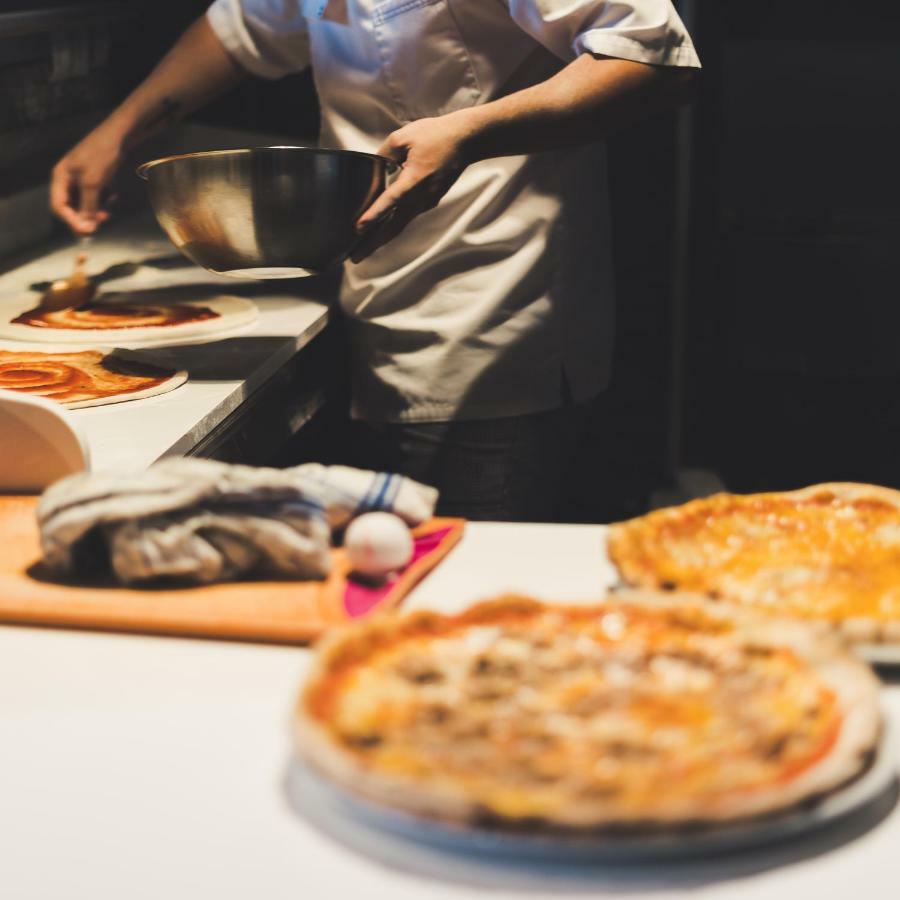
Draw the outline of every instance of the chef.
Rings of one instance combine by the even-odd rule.
[[[339,303],[349,323],[353,412],[378,463],[441,489],[441,512],[477,519],[550,520],[556,518],[561,484],[581,431],[586,405],[608,385],[613,331],[611,242],[603,140],[613,130],[688,99],[699,62],[689,36],[669,0],[216,0],[137,89],[53,168],[50,205],[78,234],[90,234],[106,219],[100,197],[125,153],[163,125],[188,114],[247,75],[277,78],[311,65],[321,105],[321,146],[382,153],[403,167],[357,223],[363,239],[343,274]]]

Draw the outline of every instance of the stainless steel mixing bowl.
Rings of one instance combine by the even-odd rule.
[[[287,278],[320,273],[347,257],[358,239],[354,222],[383,189],[387,172],[395,165],[384,157],[356,152],[299,147],[279,146],[193,153],[153,160],[138,167],[137,174],[148,182],[151,200],[158,222],[176,247],[194,262],[218,274],[250,278]]]

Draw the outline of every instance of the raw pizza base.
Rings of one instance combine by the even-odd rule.
[[[722,647],[734,640],[734,646],[789,655],[833,701],[838,730],[826,745],[799,773],[751,790],[737,790],[711,797],[684,792],[662,799],[654,794],[639,808],[614,809],[615,803],[582,795],[557,796],[549,813],[539,813],[520,780],[513,782],[522,813],[496,808],[495,794],[478,795],[484,784],[466,785],[464,777],[427,771],[428,756],[437,747],[453,753],[459,744],[436,725],[419,778],[404,756],[397,757],[391,744],[386,764],[366,758],[366,744],[347,743],[338,730],[351,727],[339,717],[348,715],[345,703],[335,708],[327,692],[350,677],[349,713],[384,723],[386,716],[404,716],[406,709],[399,700],[389,706],[366,708],[365,689],[357,698],[358,686],[369,686],[377,669],[367,671],[368,660],[397,641],[425,636],[424,656],[428,657],[428,641],[441,639],[446,627],[471,626],[474,641],[483,643],[484,629],[501,628],[495,639],[503,640],[502,621],[508,615],[542,616],[551,611],[564,616],[585,615],[586,608],[548,606],[526,598],[511,596],[479,604],[455,618],[424,611],[402,616],[379,616],[332,635],[321,645],[295,714],[296,749],[305,762],[321,775],[370,802],[458,826],[485,826],[568,835],[622,831],[632,834],[670,833],[721,823],[739,823],[781,813],[820,798],[852,782],[868,768],[882,733],[877,681],[869,670],[822,628],[794,621],[769,618],[693,596],[634,591],[608,597],[593,610],[598,618],[631,607],[650,616],[695,618],[735,630]],[[493,721],[542,722],[558,708],[541,708],[541,715],[501,708]],[[498,751],[477,766],[478,772],[506,772],[508,757]],[[588,727],[603,729],[606,715],[616,716],[615,709],[599,711]],[[496,796],[505,797],[510,787],[499,773]],[[451,706],[457,716],[467,708],[462,700]],[[547,640],[566,626],[556,621],[556,630],[544,632]],[[340,710],[329,719],[329,708]]]
[[[27,299],[7,307],[0,316],[0,338],[35,343],[80,345],[115,344],[177,343],[225,336],[254,322],[258,316],[258,309],[253,302],[241,297],[224,295],[194,300],[179,300],[178,304],[207,308],[218,314],[216,319],[183,323],[179,325],[94,329],[41,328],[13,322],[15,318],[36,306],[39,298],[33,295]],[[128,293],[99,295],[98,305],[104,301],[119,303],[127,300]],[[143,296],[143,291],[141,298],[133,301],[138,305],[175,305],[171,304],[155,304],[152,297]]]
[[[33,354],[37,357],[47,357],[53,360],[57,360],[71,354],[95,354],[106,360],[112,358],[126,365],[133,364],[145,369],[151,368],[167,374],[164,380],[159,383],[145,388],[94,398],[71,401],[65,401],[51,395],[34,391],[21,391],[21,393],[33,396],[40,396],[60,403],[68,409],[78,409],[102,406],[161,395],[173,391],[188,381],[188,372],[184,370],[172,370],[146,361],[137,354],[111,348],[87,348],[80,346],[66,346],[50,349],[41,345],[21,345],[11,343],[6,346],[0,346],[0,363],[3,363],[3,353]],[[12,387],[6,388],[15,391]]]
[[[694,500],[680,506],[656,510],[644,516],[609,527],[606,552],[626,585],[643,588],[693,591],[776,615],[795,615],[828,624],[861,650],[862,655],[874,662],[900,663],[900,616],[875,618],[859,607],[852,614],[816,611],[815,606],[839,595],[835,583],[829,584],[828,564],[835,564],[825,550],[819,559],[808,559],[818,548],[804,550],[803,531],[798,532],[798,549],[789,566],[766,557],[766,548],[797,525],[788,514],[784,523],[766,521],[765,509],[747,514],[741,527],[724,536],[713,531],[716,509],[733,501],[748,505],[782,501],[807,503],[833,497],[836,505],[833,515],[834,529],[849,528],[852,510],[842,513],[841,507],[858,503],[892,510],[880,529],[857,527],[856,533],[846,529],[835,539],[839,552],[856,540],[854,559],[835,565],[838,577],[845,578],[847,595],[841,599],[852,604],[853,587],[873,578],[874,565],[866,565],[864,540],[874,542],[873,551],[883,562],[895,551],[897,578],[892,578],[893,568],[888,567],[886,582],[896,608],[900,611],[900,491],[873,485],[850,483],[823,483],[794,491],[744,495],[719,494]],[[737,566],[745,565],[750,552],[759,557],[744,580],[729,567],[729,553]],[[678,533],[698,518],[710,523],[684,537]],[[785,604],[799,599],[810,607],[808,611],[787,609]],[[879,609],[883,609],[890,597],[880,593]],[[734,541],[734,547],[722,546]]]

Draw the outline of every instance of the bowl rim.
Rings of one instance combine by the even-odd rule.
[[[382,155],[357,151],[332,148],[312,147],[300,145],[266,145],[252,147],[199,151],[171,155],[147,161],[136,167],[135,174],[143,180],[147,181],[149,170],[163,164],[182,159],[229,155],[244,155],[260,151],[275,150],[300,150],[327,155],[334,154],[359,156],[384,162],[388,173],[394,172],[400,166],[394,160]]]

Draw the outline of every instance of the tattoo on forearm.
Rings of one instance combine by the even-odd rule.
[[[151,113],[141,122],[136,130],[136,134],[142,137],[162,128],[170,126],[178,120],[183,104],[177,99],[170,97],[166,97],[162,99],[161,109]]]

